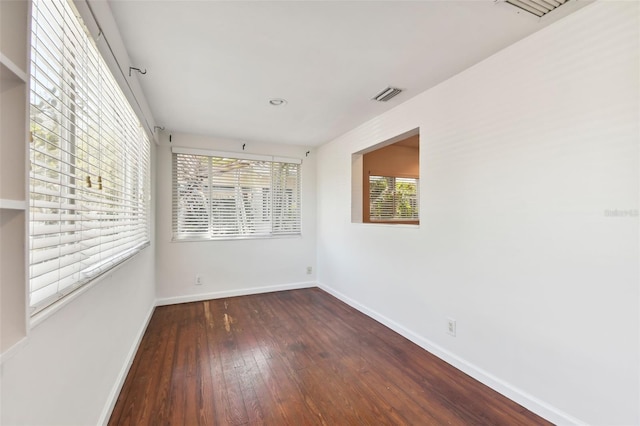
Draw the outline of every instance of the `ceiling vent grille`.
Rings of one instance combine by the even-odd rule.
[[[570,0],[505,0],[505,2],[522,10],[526,11],[539,17],[541,17],[564,4]]]
[[[397,88],[389,87],[385,89],[371,99],[380,102],[384,102],[388,101],[402,92],[402,90]]]

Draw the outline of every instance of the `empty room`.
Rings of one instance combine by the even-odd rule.
[[[261,1],[167,0],[0,0],[0,425],[640,425],[640,2],[633,0]]]

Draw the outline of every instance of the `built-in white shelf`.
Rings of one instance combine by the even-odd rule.
[[[0,77],[3,86],[8,83],[15,82],[19,82],[23,83],[27,82],[28,77],[25,71],[24,71],[17,65],[1,52],[0,53]]]
[[[22,210],[26,210],[27,206],[27,202],[22,200],[2,199],[0,199],[0,209]]]
[[[29,78],[28,67],[30,54],[29,41],[29,17],[30,1],[10,1],[0,0],[0,111],[0,212],[0,224],[2,235],[0,239],[0,289],[2,296],[0,303],[0,360],[3,362],[20,347],[18,342],[25,342],[28,328],[27,275],[27,213],[28,208],[26,183],[28,166],[28,99]]]

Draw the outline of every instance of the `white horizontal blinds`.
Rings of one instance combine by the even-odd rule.
[[[32,7],[31,128],[33,139],[30,152],[31,165],[30,184],[30,300],[32,313],[37,312],[138,251],[149,241],[149,142],[135,115],[69,3],[63,0],[35,0]]]
[[[271,196],[270,192],[271,180],[271,162],[262,161],[216,157],[211,157],[211,211],[211,233],[213,237],[264,235],[269,235],[271,231]]]
[[[419,219],[418,208],[418,179],[383,176],[369,176],[370,221],[416,221]]]
[[[173,151],[173,232],[175,240],[194,239],[211,239],[245,237],[256,237],[300,233],[300,199],[299,164],[290,164],[259,159],[199,155]]]
[[[183,154],[173,154],[173,222],[174,236],[182,238],[210,238],[210,231],[209,213],[210,207],[210,158],[206,156]]]
[[[277,162],[272,163],[273,171],[273,199],[272,203],[273,207],[273,233],[281,235],[292,234],[300,234],[300,164]]]

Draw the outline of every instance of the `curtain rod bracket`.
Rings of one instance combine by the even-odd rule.
[[[130,65],[129,70],[129,77],[131,77],[131,73],[133,69],[134,70],[143,75],[147,73],[147,71],[146,69],[142,70],[140,68],[132,67]]]

